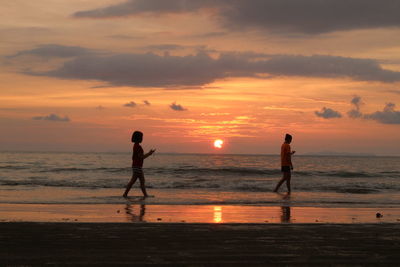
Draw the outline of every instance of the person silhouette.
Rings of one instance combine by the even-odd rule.
[[[292,136],[290,134],[286,134],[285,136],[285,140],[281,147],[281,170],[283,173],[283,175],[281,179],[276,186],[273,192],[278,192],[279,188],[286,180],[286,184],[288,192],[289,194],[291,191],[291,183],[290,185],[291,177],[291,170],[293,170],[293,165],[291,160],[291,156],[295,153],[295,151],[291,151],[290,144],[292,140]]]
[[[143,161],[155,152],[155,149],[152,149],[147,153],[145,155],[143,149],[140,144],[143,140],[143,133],[139,131],[135,131],[132,135],[131,141],[134,143],[133,149],[132,160],[132,177],[128,184],[127,183],[126,189],[123,195],[123,197],[127,198],[127,196],[133,184],[139,179],[142,192],[145,198],[149,196],[146,191],[145,183],[145,179],[142,167],[143,167]]]

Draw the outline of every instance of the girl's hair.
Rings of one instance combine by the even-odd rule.
[[[143,139],[143,133],[139,131],[134,131],[136,132],[133,132],[131,140],[134,143],[141,143]]]
[[[292,136],[290,134],[286,134],[285,137],[285,141],[291,141],[292,140]]]

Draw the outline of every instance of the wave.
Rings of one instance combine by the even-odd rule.
[[[58,173],[63,172],[92,172],[101,171],[114,173],[123,172],[129,171],[131,169],[130,167],[120,168],[99,167],[97,168],[77,168],[74,167],[70,168],[53,168],[41,170],[38,172],[54,172]]]
[[[149,175],[168,177],[197,177],[197,178],[205,176],[226,177],[273,177],[282,175],[280,169],[276,168],[239,167],[227,166],[219,168],[215,167],[199,167],[188,165],[190,166],[164,167],[145,167],[145,173]],[[0,169],[7,170],[30,170],[31,173],[69,173],[73,174],[94,172],[101,173],[126,174],[130,173],[131,169],[130,167],[66,167],[56,168],[42,165],[38,166],[20,165],[2,165]],[[326,177],[351,178],[377,178],[381,177],[388,178],[400,178],[400,171],[378,171],[374,172],[360,171],[336,170],[300,170],[295,169],[293,174],[299,177],[318,177],[322,178]]]
[[[276,184],[277,180],[257,180],[251,181],[247,180],[243,181],[236,180],[234,181],[202,179],[188,179],[183,181],[163,180],[150,180],[146,186],[149,188],[170,190],[171,189],[206,190],[217,192],[270,192]],[[89,180],[85,179],[75,180],[66,179],[52,180],[40,177],[33,177],[29,179],[14,180],[10,179],[0,179],[0,186],[17,187],[21,186],[26,187],[66,187],[80,189],[123,189],[128,181],[128,179],[95,179]],[[308,192],[330,192],[356,194],[371,194],[383,192],[400,192],[400,185],[394,185],[391,183],[367,184],[341,183],[333,184],[319,183],[315,184],[306,182],[295,182],[294,187],[295,191]]]
[[[328,172],[311,172],[310,175],[314,175],[315,174],[319,176],[338,177],[348,178],[357,177],[362,177],[360,178],[367,177],[372,177],[381,176],[381,174],[379,173],[375,173],[359,172],[341,171],[330,171]]]
[[[3,169],[8,170],[6,169],[13,170],[29,169],[31,168],[30,166],[26,166],[12,165],[3,165],[5,166],[0,166],[0,169]]]

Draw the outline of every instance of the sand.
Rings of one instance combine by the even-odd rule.
[[[0,226],[0,266],[65,265],[75,266],[100,265],[106,266],[150,264],[154,265],[195,266],[208,266],[212,265],[237,266],[293,265],[338,266],[397,266],[400,261],[400,224],[227,224],[133,223],[54,223],[2,222]]]
[[[27,222],[113,222],[118,223],[122,222],[129,223],[135,222],[196,223],[400,223],[400,208],[394,207],[367,208],[363,207],[302,207],[280,206],[251,206],[229,205],[147,205],[127,202],[126,204],[0,204],[0,222],[22,221]],[[376,218],[377,212],[383,214],[383,218]]]
[[[341,207],[337,208],[317,207],[206,205],[148,205],[129,203],[123,204],[0,204],[0,266],[28,266],[61,265],[79,266],[96,265],[108,266],[125,265],[139,265],[208,266],[212,265],[223,266],[308,265],[324,266],[335,265],[363,266],[365,265],[398,266],[400,262],[400,209],[396,207],[372,208]],[[376,218],[376,212],[383,213],[383,218]]]

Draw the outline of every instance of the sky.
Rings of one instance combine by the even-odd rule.
[[[278,154],[285,134],[290,133],[293,137],[292,147],[300,154],[326,152],[369,153],[379,155],[400,155],[400,2],[396,0],[202,0],[46,0],[36,1],[15,0],[3,2],[0,11],[0,151],[85,151],[108,152],[131,150],[130,136],[134,130],[144,132],[144,149],[156,148],[158,152],[208,153]],[[212,146],[216,138],[225,141],[220,150]]]

